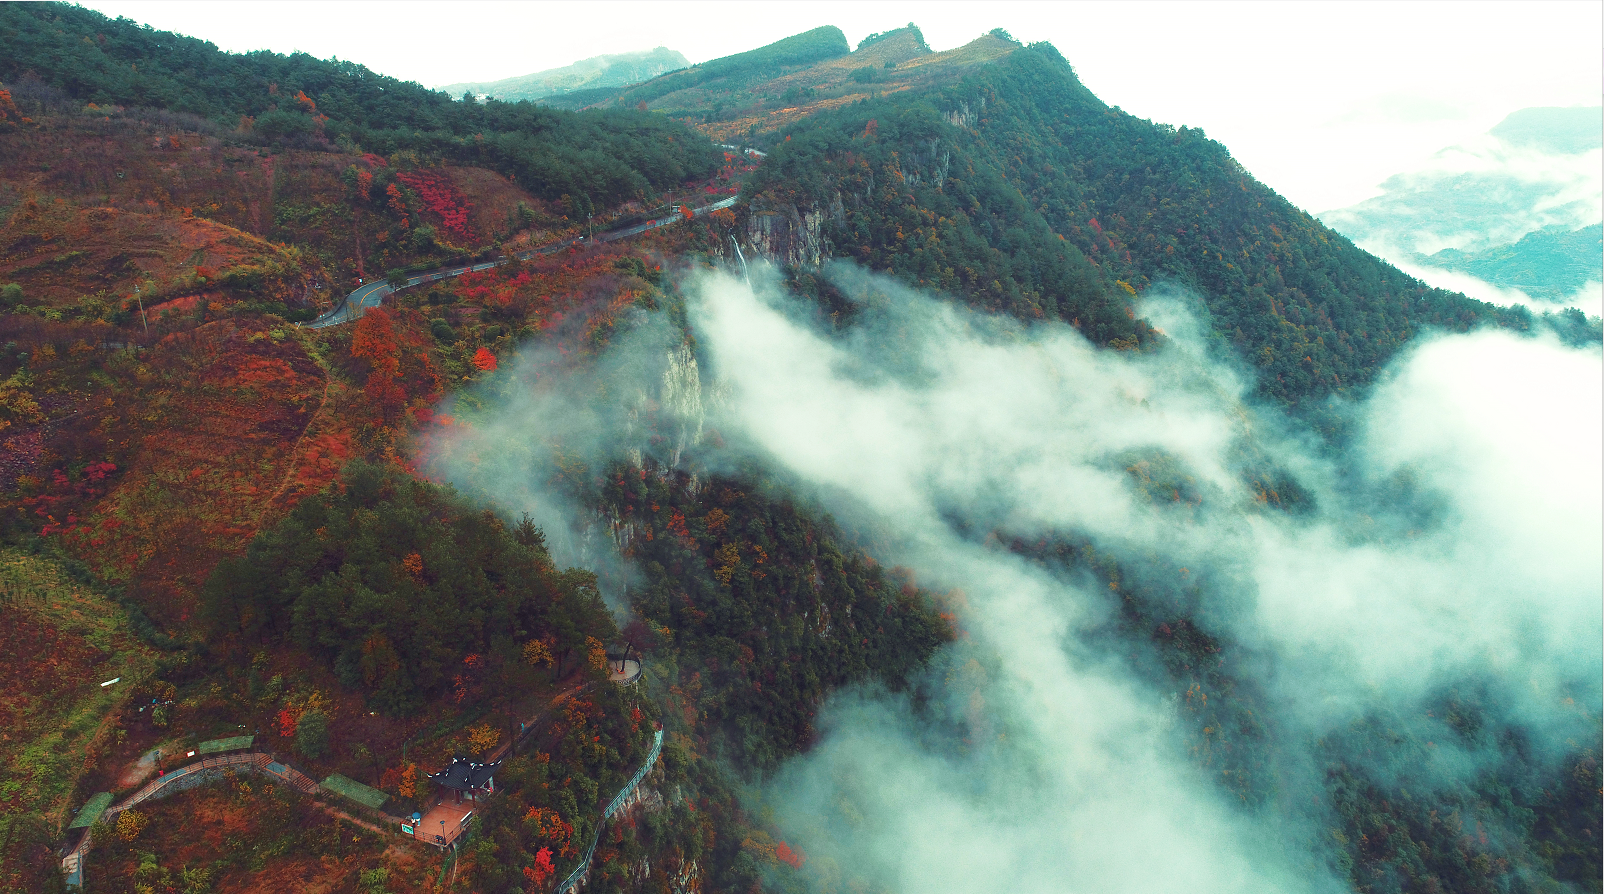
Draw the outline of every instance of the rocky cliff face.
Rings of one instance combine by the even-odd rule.
[[[757,253],[782,266],[809,268],[817,268],[830,254],[820,231],[827,215],[839,223],[845,217],[840,198],[837,194],[828,207],[802,210],[791,204],[774,207],[762,207],[755,203],[747,219],[746,242]]]
[[[696,859],[686,859],[678,846],[670,846],[658,853],[646,855],[624,869],[619,887],[629,892],[665,891],[669,894],[702,894],[704,881],[701,867]],[[621,807],[616,820],[632,828],[646,815],[661,812],[665,809],[665,795],[655,788],[644,784],[636,789]],[[674,801],[684,801],[687,797],[677,784],[670,795]]]
[[[972,109],[969,101],[960,101],[954,109],[946,113],[945,117],[949,124],[971,130],[974,129],[979,120],[979,112],[984,110],[986,103],[984,95],[977,97],[976,106]]]
[[[697,362],[689,346],[682,344],[670,351],[662,377],[659,404],[672,432],[668,465],[677,469],[685,449],[699,442],[703,431],[704,413],[702,386]]]

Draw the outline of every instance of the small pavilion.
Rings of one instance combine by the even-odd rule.
[[[449,798],[459,804],[466,800],[474,802],[494,792],[494,775],[501,765],[501,761],[482,763],[458,756],[442,770],[428,777],[443,789],[441,802]]]
[[[401,831],[419,840],[444,848],[454,845],[459,837],[467,831],[478,801],[494,792],[494,776],[502,761],[484,763],[457,756],[442,770],[427,777],[438,786],[438,796],[425,812],[414,814],[410,821],[403,821]]]

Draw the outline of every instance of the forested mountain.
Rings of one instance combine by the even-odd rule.
[[[1428,326],[1460,330],[1485,322],[1523,330],[1533,324],[1524,309],[1501,309],[1426,285],[1366,253],[1259,183],[1199,130],[1152,124],[1106,106],[1076,81],[1070,65],[1049,46],[1020,47],[950,83],[859,100],[754,138],[773,152],[750,191],[754,209],[793,209],[818,228],[826,251],[959,296],[979,307],[1073,322],[1098,343],[1137,347],[1148,337],[1144,325],[1130,316],[1130,298],[1153,286],[1178,285],[1196,294],[1224,348],[1257,367],[1263,394],[1292,406],[1366,384],[1399,347]],[[753,217],[753,238],[762,241],[763,217]]]
[[[155,30],[78,7],[53,4],[10,4],[0,11],[0,79],[25,95],[31,82],[57,88],[82,104],[153,108],[202,116],[221,126],[255,135],[262,143],[307,147],[346,143],[386,154],[406,149],[468,165],[482,165],[513,176],[542,199],[572,196],[585,213],[651,194],[715,169],[717,156],[705,139],[634,109],[574,114],[522,103],[465,104],[444,93],[379,75],[353,63],[266,52],[229,54],[204,41]]]
[[[820,402],[848,407],[883,379],[913,394],[939,372],[916,366],[921,332],[865,296],[865,270],[912,288],[997,345],[1035,345],[1079,329],[1072,355],[1094,364],[1168,357],[1141,298],[1175,293],[1199,316],[1214,355],[1257,389],[1231,410],[1223,485],[1148,442],[1100,457],[1138,502],[1190,537],[1219,516],[1244,529],[1315,524],[1314,468],[1343,467],[1344,418],[1328,397],[1362,399],[1401,350],[1428,331],[1556,329],[1573,343],[1599,343],[1599,320],[1539,317],[1426,287],[1289,204],[1197,129],[1138,120],[1090,94],[1058,51],[995,31],[938,54],[912,25],[850,45],[834,26],[629,85],[574,90],[552,102],[465,102],[343,62],[261,52],[242,55],[65,4],[5,4],[0,7],[0,612],[14,733],[0,741],[0,886],[60,891],[57,859],[73,812],[97,792],[128,796],[168,757],[240,732],[313,777],[347,777],[388,799],[380,811],[328,797],[330,811],[249,775],[142,805],[94,828],[88,878],[128,890],[544,891],[583,865],[595,891],[878,891],[889,885],[787,843],[763,791],[820,741],[820,711],[844,689],[904,705],[936,752],[987,756],[994,714],[978,682],[995,669],[965,625],[966,594],[883,560],[896,539],[882,526],[829,514],[833,491],[786,467],[736,424],[705,307],[709,269],[768,258],[786,290],[812,304],[820,344],[893,355],[885,367],[842,361],[859,380]],[[1432,696],[1466,747],[1493,749],[1472,783],[1430,793],[1369,768],[1432,747],[1381,714],[1323,741],[1315,798],[1332,810],[1318,852],[1354,890],[1597,890],[1597,753],[1577,744],[1528,767],[1522,731],[1470,688]],[[1175,735],[1244,812],[1292,809],[1270,699],[1251,671],[1263,657],[1229,629],[1237,583],[1069,525],[1022,532],[951,497],[938,509],[955,545],[1095,589],[1088,661],[1135,664],[1140,683],[1187,694]],[[435,802],[428,776],[455,755],[505,762],[462,843],[449,854],[398,843],[387,824]],[[1413,537],[1447,512],[1414,470],[1376,484],[1407,510],[1345,519],[1341,537],[1360,545]],[[505,263],[396,291],[349,326],[297,327],[364,282],[471,259]],[[1322,432],[1320,460],[1286,466],[1248,422],[1263,404],[1291,430]],[[843,797],[827,805],[848,830],[875,818]],[[646,221],[675,223],[611,242],[581,237]],[[915,439],[889,426],[877,443],[919,454]],[[903,410],[849,417],[873,434]],[[1101,412],[1154,402],[1122,391]],[[660,742],[638,788],[612,802]],[[638,684],[621,681],[624,656],[645,666]],[[186,834],[199,814],[227,833]]]
[[[1604,224],[1573,230],[1551,228],[1527,234],[1516,243],[1472,252],[1449,248],[1419,258],[1421,263],[1448,270],[1466,273],[1498,286],[1518,289],[1538,300],[1560,302],[1570,297],[1588,283],[1604,281]]]
[[[1383,193],[1351,207],[1321,212],[1321,220],[1378,253],[1393,251],[1430,255],[1444,249],[1474,252],[1514,244],[1527,234],[1550,228],[1572,231],[1598,223],[1602,213],[1598,200],[1604,189],[1601,161],[1604,157],[1604,107],[1534,108],[1516,111],[1487,133],[1438,152],[1410,170],[1400,172],[1379,185]]]
[[[1402,172],[1381,184],[1382,194],[1352,207],[1325,212],[1321,218],[1371,250],[1403,263],[1467,274],[1498,287],[1519,289],[1539,301],[1560,302],[1573,297],[1585,284],[1600,280],[1599,219],[1604,186],[1599,170],[1604,138],[1604,108],[1522,108],[1480,137],[1440,151],[1413,170]]]

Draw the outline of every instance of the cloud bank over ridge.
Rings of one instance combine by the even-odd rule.
[[[877,560],[913,569],[922,587],[945,593],[963,636],[938,654],[913,696],[863,689],[840,693],[821,711],[817,746],[789,763],[755,795],[788,840],[810,855],[802,876],[821,893],[864,882],[889,891],[1346,891],[1325,773],[1334,760],[1373,780],[1422,792],[1458,790],[1507,758],[1499,731],[1518,731],[1534,772],[1546,772],[1576,738],[1596,739],[1600,709],[1604,371],[1599,352],[1490,332],[1428,339],[1400,359],[1353,413],[1357,437],[1339,448],[1311,443],[1275,412],[1254,407],[1238,372],[1211,359],[1184,295],[1149,294],[1142,313],[1172,336],[1157,353],[1095,350],[1073,328],[980,317],[845,265],[825,272],[859,307],[852,325],[830,333],[759,264],[751,285],[722,273],[695,274],[685,284],[694,354],[661,316],[645,316],[593,365],[577,367],[534,349],[510,368],[469,429],[436,447],[436,471],[544,524],[562,561],[581,562],[624,584],[634,572],[613,553],[606,520],[574,500],[566,484],[613,460],[638,464],[649,427],[654,457],[699,475],[753,462],[776,471],[855,529],[872,532]],[[1475,696],[1488,735],[1465,733],[1433,710],[1446,699]],[[1346,742],[1378,723],[1415,743],[1383,757]]]
[[[1554,733],[1586,727],[1573,702],[1596,706],[1600,658],[1600,355],[1489,332],[1420,345],[1357,412],[1367,435],[1336,460],[1274,434],[1275,420],[1246,406],[1242,384],[1182,337],[1154,356],[1095,351],[1069,327],[1019,327],[974,316],[848,269],[835,270],[836,283],[865,302],[861,321],[844,340],[814,331],[782,296],[755,297],[741,284],[716,276],[705,279],[690,321],[729,399],[717,424],[819,489],[832,511],[890,534],[890,561],[915,569],[924,585],[963,591],[966,638],[946,660],[979,665],[986,683],[952,686],[953,668],[937,668],[954,715],[973,714],[976,698],[995,713],[996,738],[955,756],[933,747],[907,703],[861,696],[842,700],[817,750],[794,763],[774,794],[795,841],[893,891],[1325,890],[1340,887],[1322,854],[1320,809],[1293,804],[1318,788],[1308,769],[1310,742],[1377,711],[1419,714],[1439,687],[1491,679],[1512,722]],[[1096,644],[1114,609],[1098,582],[1058,574],[996,545],[996,534],[1034,540],[1075,532],[1125,557],[1152,556],[1217,582],[1201,595],[1216,634],[1238,642],[1274,713],[1279,804],[1267,812],[1236,811],[1174,730],[1179,693],[1138,674]],[[1257,439],[1280,466],[1297,469],[1319,510],[1299,518],[1262,510],[1240,475],[1246,439]],[[1204,499],[1190,511],[1140,498],[1130,485],[1132,458],[1157,453],[1180,463]],[[1410,479],[1415,503],[1435,504],[1434,520],[1399,537],[1376,532],[1366,515],[1386,513],[1389,482]],[[1422,786],[1477,760],[1465,753],[1421,765]],[[1180,305],[1151,301],[1145,311],[1177,334],[1187,327]]]

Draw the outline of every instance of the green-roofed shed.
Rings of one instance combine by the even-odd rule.
[[[322,787],[341,795],[357,803],[374,810],[379,810],[389,797],[386,793],[354,781],[338,774],[332,774],[321,783]]]
[[[196,746],[195,751],[197,755],[207,755],[249,749],[255,740],[253,735],[231,737],[203,742]]]
[[[105,811],[113,802],[113,795],[108,792],[100,792],[91,797],[69,825],[67,829],[87,828],[95,823]]]

